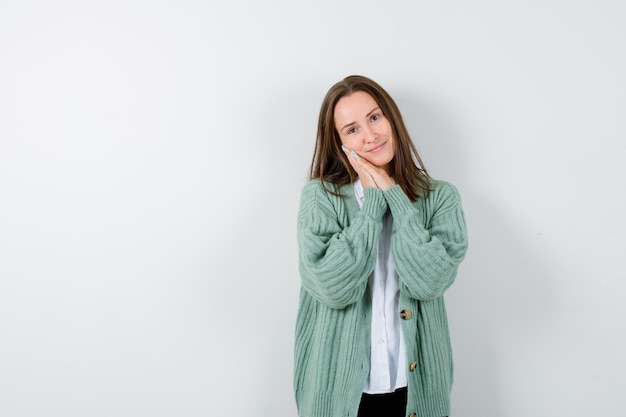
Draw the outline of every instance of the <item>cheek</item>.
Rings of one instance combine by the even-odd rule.
[[[350,136],[346,137],[340,137],[340,140],[343,146],[344,145],[346,148],[351,149],[355,149],[355,148],[357,144],[359,142],[352,137]]]

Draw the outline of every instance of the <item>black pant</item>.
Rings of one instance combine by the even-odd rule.
[[[407,387],[397,389],[397,390],[392,393],[384,394],[371,394],[363,393],[359,408],[357,417],[406,417],[407,391]]]
[[[371,394],[363,393],[358,412],[358,417],[406,417],[407,393],[407,388],[398,388],[395,392],[384,394]]]

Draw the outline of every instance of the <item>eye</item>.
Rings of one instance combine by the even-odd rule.
[[[382,117],[378,114],[373,114],[370,118],[371,121],[377,121]]]
[[[356,132],[357,130],[357,128],[356,127],[352,127],[348,129],[346,133],[348,134],[352,134]]]

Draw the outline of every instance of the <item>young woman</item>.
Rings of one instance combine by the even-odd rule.
[[[302,286],[296,328],[294,388],[299,415],[303,417],[440,417],[449,415],[449,399],[452,382],[452,354],[443,295],[453,282],[467,248],[467,234],[459,194],[452,185],[429,177],[411,140],[396,104],[386,91],[373,81],[361,76],[349,76],[331,88],[324,99],[320,111],[316,144],[308,182],[302,190],[298,220],[299,262]]]

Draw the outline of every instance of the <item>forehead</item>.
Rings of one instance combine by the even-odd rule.
[[[358,91],[343,97],[337,102],[334,111],[334,117],[337,122],[351,122],[356,120],[347,120],[350,119],[355,119],[359,117],[363,117],[379,106],[372,96],[368,93],[363,91]]]

